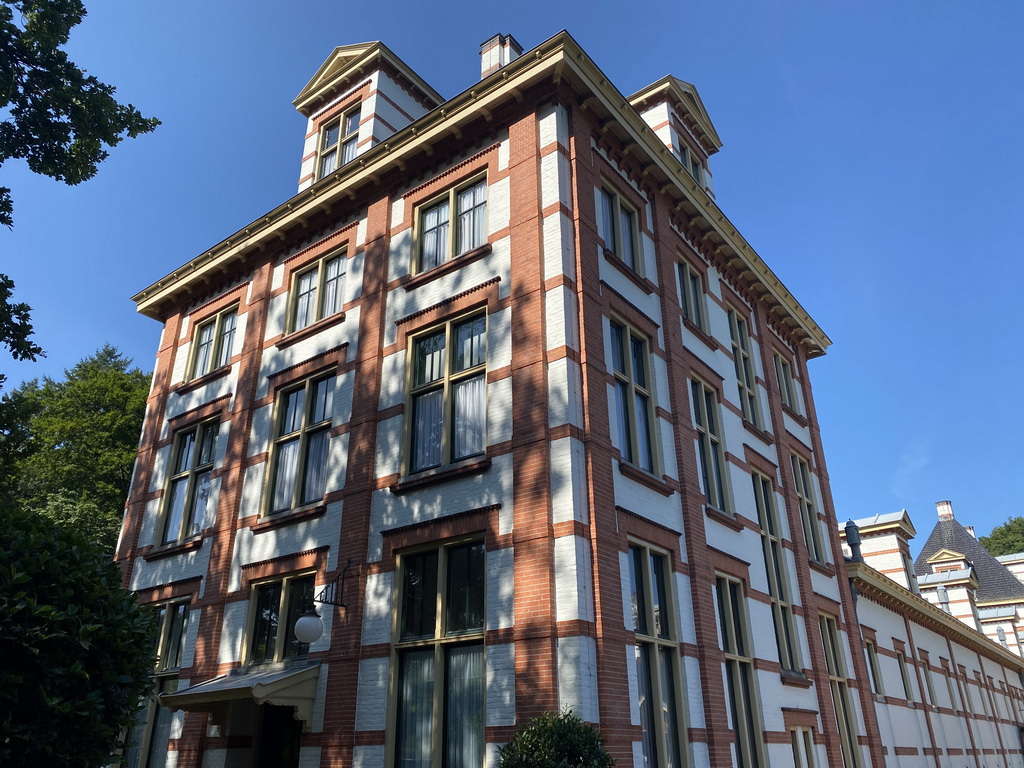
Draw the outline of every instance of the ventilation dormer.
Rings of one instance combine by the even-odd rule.
[[[442,103],[444,99],[380,41],[337,47],[293,102],[297,110],[308,119],[298,187],[300,191],[323,179],[385,139]]]

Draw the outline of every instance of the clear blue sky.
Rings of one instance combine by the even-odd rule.
[[[810,364],[838,517],[842,519],[908,508],[924,538],[935,520],[934,501],[952,498],[957,518],[984,533],[1009,516],[1024,513],[1017,386],[1024,378],[1020,317],[1024,267],[1018,235],[1024,203],[1024,4],[1018,0],[898,2],[648,2],[391,3],[87,0],[91,15],[73,33],[69,52],[79,64],[118,89],[118,96],[164,121],[156,133],[117,146],[94,180],[73,188],[29,174],[22,164],[8,163],[0,173],[0,183],[14,188],[15,229],[0,231],[0,270],[15,278],[18,299],[33,305],[37,338],[49,355],[37,364],[0,363],[13,385],[26,378],[57,375],[108,341],[151,370],[160,326],[136,314],[129,297],[294,194],[305,123],[290,102],[336,45],[381,39],[445,96],[455,95],[478,79],[478,44],[498,32],[512,33],[527,49],[566,27],[625,95],[671,73],[697,85],[725,146],[711,161],[719,205],[835,342],[828,355]]]

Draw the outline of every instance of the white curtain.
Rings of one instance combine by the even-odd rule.
[[[328,317],[340,311],[342,304],[342,290],[344,275],[341,271],[341,258],[334,258],[325,265],[325,278],[323,308],[323,316]]]
[[[202,376],[210,371],[211,357],[213,345],[213,339],[215,328],[213,322],[200,329],[197,340],[198,347],[196,354],[194,373],[195,376]]]
[[[297,463],[299,443],[298,439],[294,439],[280,445],[279,446],[275,475],[273,507],[272,511],[279,511],[291,508],[296,476]]]
[[[454,413],[454,460],[484,452],[486,435],[485,402],[485,376],[481,375],[456,383],[454,387],[455,396]]]
[[[205,524],[211,486],[211,476],[209,470],[196,475],[196,486],[193,504],[192,517],[187,536],[197,535],[202,531]]]
[[[171,497],[169,508],[166,531],[164,542],[178,541],[187,494],[188,477],[184,477],[173,482],[171,488]]]
[[[443,390],[437,389],[418,396],[414,403],[414,425],[412,470],[415,471],[441,464],[441,443],[443,420]]]
[[[624,263],[635,269],[636,265],[634,249],[634,217],[632,213],[622,209],[621,214],[621,246],[622,250],[621,257]]]
[[[431,768],[434,676],[434,649],[423,651],[406,652],[402,657],[401,666],[400,697],[398,723],[398,768]],[[474,768],[478,768],[482,762],[478,762]]]
[[[458,198],[459,223],[458,240],[460,253],[464,253],[483,245],[486,240],[485,226],[486,200],[486,184],[481,183],[459,193]]]
[[[421,269],[425,270],[438,265],[446,259],[448,238],[449,204],[445,202],[425,211],[423,219],[424,230],[422,248]]]
[[[298,291],[295,314],[294,330],[299,330],[313,323],[316,305],[316,287],[318,276],[315,269],[300,276],[298,283]]]
[[[614,234],[615,230],[614,217],[614,202],[612,196],[607,192],[603,190],[600,193],[601,214],[599,222],[599,235],[604,241],[607,248],[615,250]]]
[[[484,744],[484,724],[483,720],[484,700],[484,662],[482,646],[452,648],[448,654],[446,706],[446,751],[444,765],[448,768],[479,768],[483,764]]]
[[[237,314],[233,311],[223,316],[221,323],[221,335],[218,354],[217,367],[227,365],[230,361],[232,354],[233,344],[237,318]]]
[[[651,437],[648,404],[648,397],[637,392],[634,397],[636,416],[638,452],[638,463],[641,468],[653,472],[653,463],[651,445]]]
[[[327,465],[327,455],[329,439],[329,430],[325,429],[309,435],[306,457],[304,484],[302,503],[309,503],[323,498],[326,485]]]
[[[342,147],[342,164],[348,163],[356,157],[357,143],[357,139],[353,138],[345,142]]]

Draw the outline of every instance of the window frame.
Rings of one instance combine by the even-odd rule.
[[[199,537],[208,525],[206,518],[216,513],[215,504],[211,506],[213,474],[216,467],[218,444],[220,437],[221,421],[220,416],[196,422],[184,428],[175,431],[167,466],[167,475],[164,490],[160,521],[159,546],[170,545]],[[196,531],[190,532],[194,525],[199,478],[203,474],[208,475],[210,483],[202,522]],[[172,507],[177,494],[173,492],[177,484],[181,482],[185,484],[183,507],[175,538],[169,538],[174,514]],[[174,471],[180,459],[185,438],[193,435],[190,463],[184,470]],[[203,461],[208,429],[213,431],[208,462]]]
[[[799,638],[796,629],[789,570],[785,555],[781,526],[775,503],[774,483],[771,478],[755,470],[751,474],[761,536],[764,561],[768,586],[768,594],[771,601],[779,661],[784,672],[803,674],[802,669]]]
[[[625,321],[617,317],[608,317],[609,341],[612,351],[609,368],[615,383],[616,394],[614,400],[617,413],[621,456],[622,460],[644,471],[657,476],[660,469],[660,433],[656,408],[656,400],[650,338]],[[638,417],[640,413],[638,403],[639,398],[645,399],[647,454],[651,466],[643,466],[642,437]],[[639,383],[634,343],[639,343],[641,351],[643,383]],[[617,350],[621,359],[623,370],[617,367]],[[622,393],[624,393],[626,412],[622,411]],[[617,346],[617,339],[622,342]],[[627,434],[622,434],[624,427]]]
[[[488,175],[485,171],[469,177],[416,205],[413,219],[415,248],[411,273],[415,276],[437,268],[488,245],[490,236],[489,219],[490,186],[488,182]],[[447,232],[444,239],[443,253],[436,263],[427,266],[425,262],[425,238],[429,230],[425,222],[426,215],[440,206],[448,203]],[[467,212],[481,208],[482,223],[481,242],[475,242],[469,247],[463,247],[460,236],[460,217]],[[461,194],[476,187],[483,188],[483,200],[463,212],[459,207],[459,198]]]
[[[906,654],[902,651],[896,648],[895,654],[901,677],[906,702],[911,703],[916,702],[906,659]]]
[[[822,564],[826,563],[824,544],[822,538],[820,521],[818,520],[814,494],[813,475],[808,461],[798,454],[792,453],[790,457],[794,478],[794,490],[804,533],[804,539],[810,559],[817,563]]]
[[[640,209],[624,199],[622,194],[609,184],[604,184],[599,187],[599,223],[598,234],[603,243],[606,254],[610,254],[625,266],[641,277],[645,275],[642,245]],[[622,230],[623,214],[630,216],[632,223],[632,233],[628,239],[624,238]],[[632,259],[626,260],[626,246],[628,242]],[[611,219],[606,218],[610,213]]]
[[[487,422],[489,350],[489,314],[485,308],[478,308],[443,320],[410,334],[407,338],[405,385],[405,418],[402,467],[404,476],[441,471],[456,465],[486,456],[488,444]],[[458,384],[482,376],[483,384],[483,443],[480,451],[455,457],[455,388]],[[416,398],[439,389],[442,393],[442,416],[440,454],[440,463],[421,466],[415,465],[416,415]],[[453,340],[457,328],[483,319],[483,362],[458,371],[453,370],[456,364]],[[442,328],[444,335],[444,370],[441,378],[416,385],[416,351],[418,343],[438,333]]]
[[[484,537],[477,533],[416,545],[396,552],[392,592],[394,609],[391,613],[391,643],[385,753],[385,765],[397,765],[401,757],[401,723],[403,668],[403,655],[418,651],[433,650],[430,728],[430,760],[433,768],[444,765],[447,757],[445,740],[448,720],[447,703],[448,651],[453,648],[480,648],[483,666],[480,695],[485,710],[487,689],[486,670],[486,641],[487,547]],[[452,550],[479,545],[483,551],[480,577],[483,581],[482,593],[481,625],[463,631],[447,632],[448,602],[450,589],[449,572]],[[433,635],[403,637],[406,606],[406,568],[411,557],[437,552],[434,592],[434,622]],[[486,755],[486,713],[482,712],[480,718],[480,742]]]
[[[359,102],[336,117],[325,122],[319,129],[317,141],[317,154],[315,174],[316,181],[325,178],[355,158],[357,150],[362,114],[362,102]],[[328,146],[323,146],[330,130],[337,125],[338,130],[338,136],[336,141]],[[334,165],[329,171],[324,171],[325,160],[333,157]],[[350,145],[353,149],[353,156],[345,160],[346,150]],[[357,118],[353,130],[347,130],[352,117]]]
[[[200,378],[231,364],[238,325],[239,305],[236,303],[194,324],[186,378],[189,381]],[[209,328],[213,328],[212,336],[208,343],[210,351],[206,364],[201,365],[200,359],[201,351],[207,342],[200,342],[201,333]],[[230,328],[225,328],[229,316],[232,320]]]
[[[760,429],[763,425],[760,400],[757,384],[757,368],[752,352],[749,320],[735,308],[728,309],[731,345],[737,384],[738,395],[744,420]]]
[[[696,444],[697,468],[707,506],[727,514],[731,514],[732,504],[728,465],[725,454],[721,414],[721,402],[717,389],[696,378],[691,378],[690,383],[691,416],[694,428],[697,433]],[[714,408],[710,408],[708,401],[709,397],[713,400]],[[711,482],[712,476],[718,480],[713,488]],[[717,474],[713,473],[717,469]]]
[[[642,702],[638,702],[641,715],[642,743],[647,764],[653,768],[664,768],[668,763],[669,752],[674,751],[677,767],[691,764],[689,742],[687,736],[684,673],[680,655],[679,621],[676,613],[675,574],[672,553],[630,537],[627,550],[630,592],[634,596],[638,614],[634,616],[632,627],[636,646],[638,695],[649,694],[652,705],[647,715],[652,725],[650,732],[643,727],[644,709]],[[658,612],[654,609],[656,596],[662,609],[662,623],[667,631],[658,633]],[[646,680],[641,679],[640,648],[646,648]],[[662,569],[660,589],[656,589],[654,562],[657,557]],[[671,704],[675,716],[666,711],[666,682],[670,686]],[[639,574],[636,569],[638,556],[641,567]],[[666,670],[665,658],[666,654],[670,660]],[[668,739],[675,735],[674,747]]]
[[[347,273],[347,247],[343,246],[293,271],[290,277],[290,286],[285,335],[297,333],[311,327],[324,320],[339,315],[343,315],[344,295]],[[312,319],[299,327],[300,285],[302,278],[314,272],[317,274],[315,287],[311,291],[314,295],[313,300]],[[335,292],[335,309],[328,314],[325,310],[325,300],[328,283],[332,281],[336,281]],[[336,260],[338,264],[338,275],[332,279],[327,277],[328,266]]]
[[[880,672],[876,642],[871,639],[865,639],[865,646],[866,664],[868,672],[870,689],[875,695],[885,696],[884,682]]]
[[[819,612],[819,628],[823,645],[830,690],[832,697],[834,713],[839,733],[841,752],[845,768],[861,768],[861,757],[857,731],[857,716],[850,693],[846,669],[846,662],[843,652],[844,645],[841,641],[837,619],[833,616]]]
[[[792,363],[781,353],[777,351],[774,354],[774,366],[782,404],[798,415],[802,415],[802,410],[797,392],[797,384],[792,374]]]
[[[337,372],[333,370],[306,377],[297,382],[279,387],[275,395],[273,429],[268,459],[264,493],[263,516],[268,517],[286,514],[290,511],[321,504],[328,491],[327,484],[334,415],[334,397],[337,384]],[[307,479],[310,436],[321,432],[326,432],[324,472],[324,491],[319,498],[303,501]],[[276,508],[275,499],[283,455],[282,446],[297,440],[299,443],[294,467],[295,475],[292,479],[291,506]],[[304,391],[300,424],[298,428],[282,434],[287,416],[286,398],[300,390]],[[324,400],[325,418],[310,424],[311,413],[316,407],[316,386],[322,382],[328,382]]]
[[[789,728],[794,759],[794,768],[815,768],[816,764],[815,757],[813,730],[807,726],[793,726]]]
[[[680,257],[676,265],[676,272],[679,283],[679,303],[684,319],[690,322],[700,331],[707,333],[708,323],[707,317],[706,300],[707,293],[703,274],[691,266],[687,261]]]
[[[309,644],[299,643],[294,637],[294,621],[288,620],[291,615],[297,619],[306,610],[314,605],[317,572],[313,570],[302,571],[255,580],[249,584],[250,593],[248,603],[244,653],[242,657],[246,666],[255,667],[271,664],[277,664],[293,659],[307,658],[309,651]],[[254,660],[253,655],[256,648],[257,611],[260,589],[276,584],[280,585],[280,593],[277,604],[277,627],[274,640],[274,651],[269,658]],[[292,597],[290,588],[293,583],[309,579],[309,603],[301,610],[293,612],[291,604]],[[304,652],[293,654],[284,652],[291,639],[307,648]]]

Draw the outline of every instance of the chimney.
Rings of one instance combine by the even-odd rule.
[[[939,520],[950,520],[954,519],[951,501],[947,500],[935,502]]]
[[[485,78],[507,64],[519,57],[523,50],[521,45],[510,35],[498,34],[481,44],[480,54],[481,58],[481,79]]]
[[[970,534],[972,538],[977,538],[976,535],[974,526],[964,526],[965,530]]]

